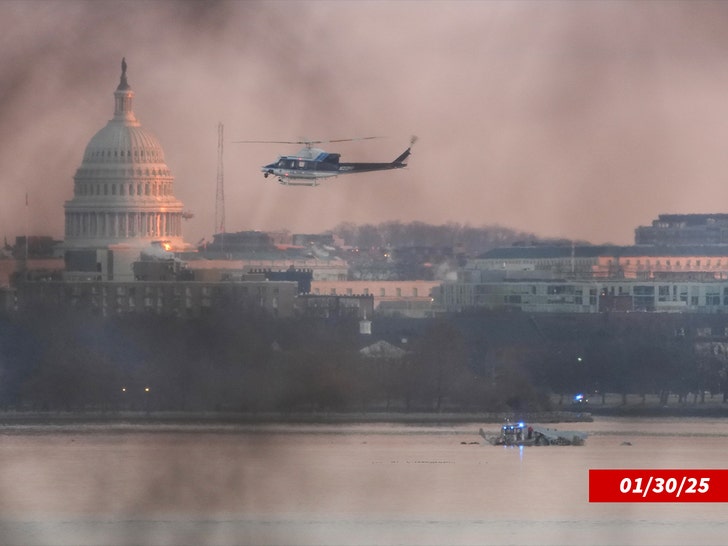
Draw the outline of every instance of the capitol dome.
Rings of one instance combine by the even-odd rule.
[[[158,242],[168,248],[180,248],[184,246],[182,235],[183,204],[173,196],[173,175],[165,162],[163,150],[156,136],[142,127],[134,115],[132,106],[134,94],[127,81],[126,62],[122,59],[122,71],[119,85],[114,93],[115,105],[113,118],[91,138],[85,150],[82,162],[74,177],[74,197],[65,203],[65,245],[70,248],[102,248],[120,244],[133,247],[146,247]]]
[[[138,160],[144,158],[164,163],[163,151],[159,142],[155,135],[140,126],[137,121],[135,126],[125,122],[120,123],[115,118],[94,135],[87,146],[84,154],[83,163],[120,162],[124,162],[123,158],[134,157]]]

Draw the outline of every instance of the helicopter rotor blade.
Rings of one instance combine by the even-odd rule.
[[[370,136],[368,137],[349,138],[345,139],[336,139],[325,141],[326,142],[332,143],[343,142],[348,142],[364,140],[378,139],[383,137],[375,136]]]
[[[274,144],[302,144],[317,143],[317,141],[277,141],[255,140],[246,140],[242,141],[233,141],[233,143],[253,143]]]
[[[251,140],[237,141],[233,141],[233,143],[252,143],[275,144],[296,144],[305,145],[309,147],[314,144],[336,143],[343,142],[349,142],[382,138],[377,136],[370,136],[368,137],[363,137],[342,139],[320,140],[308,140],[286,141]]]

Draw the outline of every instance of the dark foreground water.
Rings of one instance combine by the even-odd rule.
[[[591,432],[585,447],[506,448],[484,445],[477,433],[480,424],[450,426],[358,425],[235,426],[135,425],[12,426],[0,430],[0,546],[21,545],[344,545],[700,545],[728,543],[728,506],[719,503],[591,504],[587,501],[589,468],[725,468],[728,457],[728,423],[717,419],[638,420],[600,419],[594,422],[569,427]]]

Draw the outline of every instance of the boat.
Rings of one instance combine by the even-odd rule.
[[[535,446],[558,445],[564,446],[569,445],[579,446],[584,445],[588,434],[580,431],[568,431],[545,427],[528,425],[523,422],[512,423],[507,421],[501,427],[499,434],[487,434],[481,427],[479,432],[482,437],[492,445],[517,446]]]

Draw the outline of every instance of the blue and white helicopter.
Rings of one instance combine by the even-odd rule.
[[[301,144],[305,145],[296,155],[280,156],[276,162],[266,165],[261,168],[265,178],[272,175],[278,177],[278,182],[284,185],[317,186],[320,179],[328,178],[346,174],[389,170],[403,168],[407,166],[405,162],[411,153],[411,149],[417,138],[412,136],[409,147],[393,161],[381,163],[359,162],[346,163],[340,162],[341,154],[328,152],[313,146],[317,144],[355,141],[372,139],[377,137],[369,137],[320,141],[236,141],[236,143]]]

